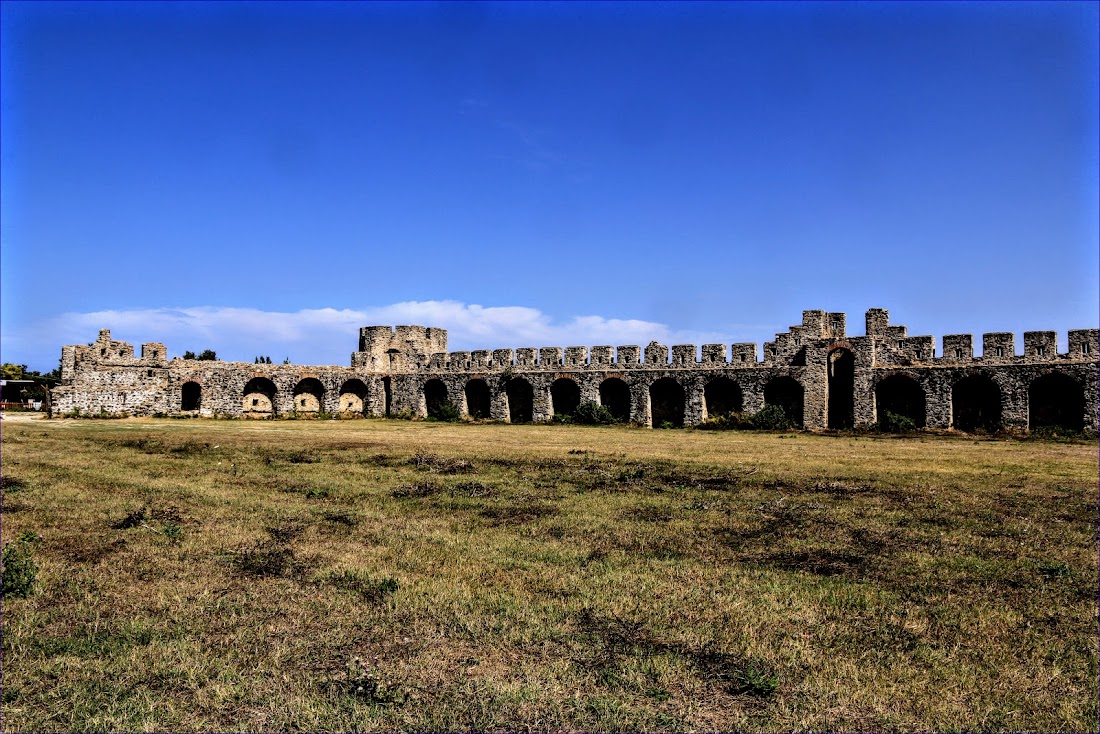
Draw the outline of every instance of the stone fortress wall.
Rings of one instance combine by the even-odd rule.
[[[546,421],[571,412],[582,402],[593,401],[606,406],[617,418],[648,426],[692,426],[720,413],[757,411],[767,403],[781,406],[796,424],[811,430],[868,426],[888,412],[908,417],[921,427],[968,430],[1005,428],[1020,430],[1052,425],[1096,431],[1098,420],[1098,329],[1069,330],[1067,352],[1058,354],[1055,331],[1024,332],[1022,354],[1017,354],[1013,333],[983,334],[981,357],[975,357],[972,335],[944,335],[938,357],[932,336],[909,336],[905,326],[890,324],[886,309],[867,310],[864,336],[847,336],[845,313],[804,310],[802,322],[763,345],[762,361],[756,344],[663,345],[523,348],[447,352],[447,330],[418,326],[370,326],[360,329],[358,350],[351,355],[350,367],[285,365],[169,359],[163,343],[144,343],[138,358],[130,344],[113,340],[105,329],[93,344],[62,347],[62,380],[52,393],[54,413],[260,417],[327,413],[372,416],[428,416],[450,401],[463,416],[510,422]]]

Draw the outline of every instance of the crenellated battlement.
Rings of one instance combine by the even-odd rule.
[[[1014,333],[983,333],[983,355],[974,356],[973,335],[959,334],[942,336],[942,349],[937,355],[936,340],[931,336],[910,336],[905,325],[890,324],[888,310],[877,308],[866,312],[867,335],[846,337],[846,314],[812,309],[803,312],[803,323],[776,334],[773,341],[764,342],[762,353],[756,343],[663,345],[655,341],[643,348],[637,345],[556,347],[552,346],[434,353],[425,358],[420,354],[388,364],[394,368],[415,371],[462,370],[520,370],[687,368],[710,366],[741,367],[806,367],[807,350],[840,347],[864,354],[865,360],[876,367],[976,363],[1040,362],[1052,359],[1095,359],[1098,329],[1070,330],[1069,350],[1059,355],[1055,331],[1025,332],[1023,354],[1016,355]],[[393,334],[389,327],[366,327],[384,334]],[[398,327],[410,329],[427,329],[423,327]]]
[[[162,368],[168,366],[167,353],[164,343],[145,343],[141,345],[140,357],[135,357],[133,345],[128,342],[113,340],[109,329],[101,329],[95,342],[85,345],[70,345],[63,347],[61,361],[61,383],[71,380],[77,369],[113,367],[131,367]]]
[[[349,367],[284,365],[257,370],[254,364],[168,359],[163,343],[145,343],[138,358],[131,344],[113,339],[105,328],[94,343],[62,347],[62,385],[54,392],[59,410],[263,417],[293,412],[432,415],[441,401],[453,401],[461,414],[514,421],[543,420],[574,408],[577,400],[592,400],[611,407],[613,415],[641,423],[695,424],[717,410],[757,411],[767,403],[780,405],[796,424],[812,430],[874,424],[885,411],[910,416],[919,427],[1052,425],[1055,420],[1096,429],[1098,328],[1069,330],[1066,351],[1060,354],[1055,331],[1029,331],[1022,335],[1022,353],[1016,354],[1016,335],[1004,331],[981,334],[982,354],[976,357],[972,334],[943,335],[939,352],[934,336],[910,336],[905,325],[891,324],[888,310],[876,308],[866,311],[864,336],[847,335],[845,313],[805,310],[801,321],[764,343],[666,344],[526,347],[447,351],[447,330],[415,325],[363,327]]]
[[[351,355],[352,366],[373,370],[394,370],[413,369],[427,365],[431,355],[447,351],[447,329],[414,325],[399,325],[395,327],[385,326],[366,326],[359,330],[359,350]]]

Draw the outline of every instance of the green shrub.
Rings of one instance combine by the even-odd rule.
[[[31,555],[29,543],[22,540],[16,542],[5,544],[0,559],[0,564],[3,568],[0,572],[0,596],[25,598],[33,592],[38,570],[38,566]]]
[[[734,412],[708,418],[707,420],[695,427],[701,430],[750,430],[754,428],[752,418],[740,412]]]
[[[182,539],[183,533],[182,526],[175,522],[169,521],[162,525],[161,530],[165,537],[172,543],[179,543]]]
[[[792,424],[789,418],[783,408],[777,405],[771,404],[766,404],[763,408],[752,416],[751,420],[751,424],[754,429],[761,430],[785,430],[790,428]]]
[[[917,427],[914,421],[907,416],[898,414],[888,411],[884,411],[884,415],[879,418],[878,427],[880,431],[891,433],[907,433],[915,431]]]
[[[573,415],[573,422],[586,425],[603,425],[615,423],[616,419],[611,413],[608,408],[594,401],[587,401],[580,404]]]
[[[771,698],[778,689],[778,676],[769,673],[762,667],[750,662],[737,675],[731,690],[737,694],[743,694],[761,698]]]
[[[443,422],[457,422],[461,420],[459,408],[452,401],[444,401],[429,407],[428,419]]]

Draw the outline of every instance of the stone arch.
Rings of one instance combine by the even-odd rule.
[[[323,404],[325,390],[321,382],[313,377],[301,379],[293,389],[294,408],[297,413],[306,414],[312,414],[320,412]]]
[[[345,381],[340,388],[339,409],[340,413],[357,415],[366,413],[368,406],[368,388],[362,380],[354,378]]]
[[[765,404],[775,405],[782,408],[788,419],[795,426],[802,427],[803,423],[804,399],[804,387],[796,380],[788,376],[782,376],[771,379],[764,387],[764,400]]]
[[[525,378],[515,377],[506,382],[505,389],[508,402],[509,419],[511,423],[526,423],[533,421],[533,410],[534,404],[533,389],[531,385]]]
[[[271,380],[265,377],[255,377],[247,383],[243,391],[242,408],[246,417],[270,417],[276,414],[275,405],[276,386]]]
[[[631,397],[629,388],[622,379],[612,377],[601,381],[599,388],[600,402],[606,408],[616,420],[625,422],[630,419]]]
[[[732,413],[740,413],[743,408],[743,398],[740,386],[732,380],[726,377],[719,377],[706,384],[704,391],[704,399],[707,417],[715,417]]]
[[[684,422],[685,392],[682,386],[673,378],[665,377],[654,381],[649,387],[649,392],[651,411],[651,425],[656,428],[668,425],[675,427],[682,427]]]
[[[575,413],[580,404],[581,396],[580,389],[576,382],[569,378],[559,378],[553,382],[550,388],[553,414],[567,416]]]
[[[1066,375],[1058,373],[1047,373],[1035,379],[1029,386],[1028,394],[1029,428],[1058,427],[1077,431],[1084,427],[1085,402],[1083,389],[1077,381]]]
[[[892,374],[877,382],[875,391],[877,418],[881,423],[888,412],[912,420],[916,427],[923,428],[926,424],[926,400],[924,391],[916,380],[904,374]]]
[[[490,417],[490,392],[489,387],[485,380],[476,378],[468,381],[464,389],[467,407],[467,414],[472,419],[486,419]]]
[[[841,346],[831,350],[828,356],[828,429],[846,429],[854,426],[854,380],[855,358],[851,351]]]
[[[423,392],[427,417],[436,419],[443,418],[444,407],[448,402],[448,393],[446,385],[439,379],[430,379],[424,385]]]
[[[952,388],[952,423],[955,428],[966,432],[999,430],[1002,425],[1002,413],[1001,390],[989,375],[980,374],[966,376],[956,382]]]
[[[199,383],[194,381],[187,381],[181,387],[181,410],[186,411],[195,411],[200,409],[201,405],[201,387]]]

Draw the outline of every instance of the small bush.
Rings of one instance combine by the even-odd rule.
[[[750,430],[755,427],[752,418],[740,412],[733,412],[712,417],[695,427],[700,430]]]
[[[179,543],[182,539],[183,533],[182,526],[175,522],[170,522],[163,523],[161,530],[167,539],[173,543]]]
[[[752,416],[751,421],[753,428],[757,430],[786,430],[790,428],[792,424],[784,409],[778,405],[766,404],[762,409]]]
[[[761,698],[768,698],[774,695],[778,687],[778,676],[769,674],[760,667],[750,662],[740,671],[731,687],[732,693],[748,695]]]
[[[0,596],[25,598],[33,592],[38,570],[38,566],[31,555],[29,544],[21,540],[16,542],[5,544],[0,559],[1,568],[0,573]]]
[[[574,422],[585,425],[603,425],[615,423],[616,419],[608,409],[607,407],[593,401],[587,401],[580,404],[573,415]]]
[[[461,420],[459,408],[452,401],[445,401],[432,406],[427,419],[442,422],[457,422]]]
[[[878,429],[883,432],[892,433],[909,433],[915,431],[917,427],[914,421],[907,416],[898,414],[888,411],[884,411],[884,415],[880,417],[878,424]]]

